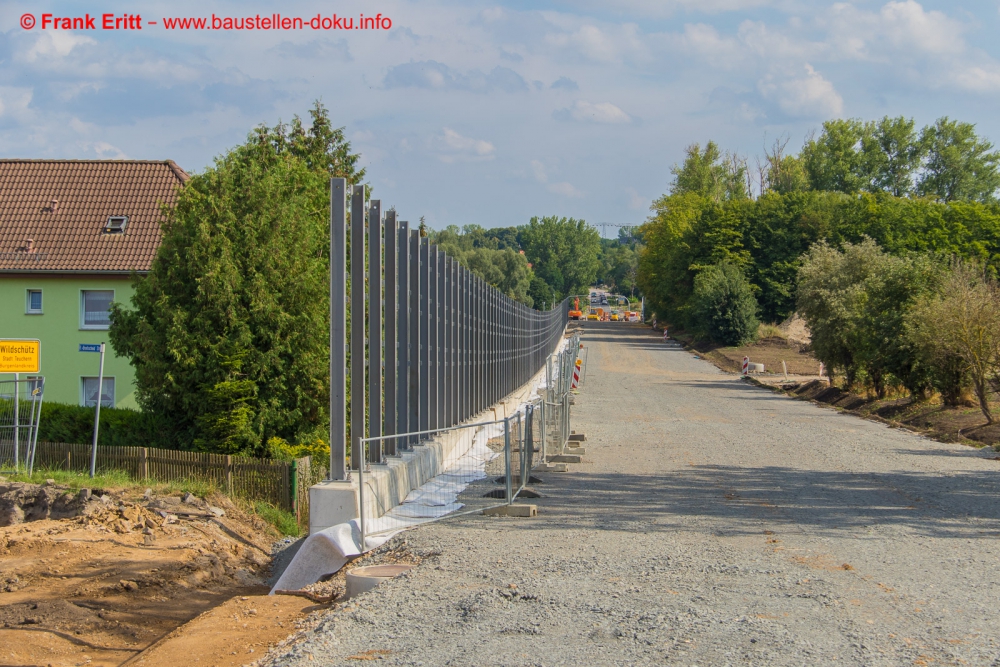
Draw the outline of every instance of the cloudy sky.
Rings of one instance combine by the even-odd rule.
[[[50,0],[46,2],[0,2],[0,143],[4,157],[173,159],[190,172],[201,171],[258,123],[290,119],[321,98],[360,155],[376,195],[411,221],[423,215],[435,229],[450,224],[517,225],[534,215],[568,215],[594,222],[634,224],[645,219],[651,199],[664,192],[685,145],[710,140],[751,157],[780,136],[794,148],[826,118],[907,115],[923,125],[943,115],[976,123],[981,133],[1000,143],[1000,58],[998,2],[734,0],[509,1],[499,3],[395,0],[246,2],[220,0],[112,1]],[[163,18],[269,15],[279,7],[284,16],[389,16],[389,30],[166,31]],[[134,31],[86,30],[42,30],[42,12],[63,16],[138,13],[146,25]],[[20,25],[26,12],[37,21],[30,31]]]

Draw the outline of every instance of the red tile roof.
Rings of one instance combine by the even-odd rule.
[[[0,160],[0,272],[143,272],[149,270],[161,237],[161,205],[174,206],[178,189],[190,177],[172,161],[140,161],[118,160],[83,161],[69,160]],[[128,216],[124,233],[114,234],[104,232],[109,216]]]

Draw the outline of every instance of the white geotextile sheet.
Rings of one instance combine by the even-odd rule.
[[[471,483],[485,477],[486,464],[500,454],[487,447],[487,441],[504,433],[502,423],[466,430],[472,434],[470,445],[450,463],[445,461],[446,470],[410,492],[401,504],[391,509],[380,518],[366,521],[367,549],[374,549],[405,529],[433,520],[462,509],[464,504],[456,502],[459,494]],[[361,554],[360,541],[361,532],[358,518],[308,536],[271,591],[282,590],[297,590],[317,582],[323,576],[337,572],[353,557]],[[527,400],[519,404],[513,413],[507,413],[512,417],[525,410],[527,405],[546,384],[545,373],[539,373],[539,379],[530,389]],[[555,351],[560,351],[566,344],[565,337]]]

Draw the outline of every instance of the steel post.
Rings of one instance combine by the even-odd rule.
[[[452,316],[450,322],[451,355],[450,374],[450,402],[453,424],[462,421],[459,390],[460,384],[459,378],[460,366],[460,332],[459,321],[461,310],[460,291],[460,268],[457,261],[451,261],[449,275],[451,279],[450,300]]]
[[[103,375],[106,345],[101,341],[100,348],[100,357],[94,423],[89,475],[92,479],[96,473],[96,465],[99,429],[99,421],[103,390]]]
[[[409,388],[408,392],[409,412],[407,431],[412,432],[422,430],[420,421],[421,403],[423,399],[421,395],[421,372],[423,339],[421,337],[421,285],[420,238],[418,230],[410,230],[410,259],[409,257],[411,299],[410,304],[410,323]],[[410,436],[407,443],[411,446],[417,444],[419,436]]]
[[[365,329],[365,197],[363,185],[354,185],[352,189],[351,208],[351,288],[350,310],[351,332],[351,416],[350,420],[352,444],[358,438],[365,438],[365,380],[366,370],[365,347],[366,342]],[[352,446],[351,467],[357,471],[363,464],[363,452],[355,450]]]
[[[441,428],[453,425],[449,420],[450,410],[448,398],[447,375],[447,370],[450,354],[448,330],[450,318],[449,309],[450,301],[449,297],[448,278],[446,274],[446,254],[442,251],[437,251],[435,256],[437,271],[437,291],[438,299],[437,310],[440,314],[437,321],[439,346],[438,350],[437,377],[437,422]]]
[[[420,401],[418,421],[420,431],[429,431],[430,360],[430,281],[430,253],[429,244],[426,239],[419,237],[420,283],[420,335],[421,346],[420,357]],[[426,434],[420,439],[426,439]]]
[[[397,393],[396,434],[409,433],[409,393],[410,381],[409,376],[412,359],[410,348],[412,284],[410,280],[410,253],[409,229],[407,221],[401,221],[397,234],[398,272],[398,297],[399,301],[397,330],[398,340],[398,354],[397,364],[398,370]],[[397,449],[405,449],[409,441],[395,439]]]
[[[380,200],[372,200],[368,212],[368,313],[368,371],[369,437],[378,438],[382,436],[382,417],[383,413],[382,380],[383,355],[384,351],[382,329],[383,268],[382,263],[382,220]],[[382,463],[382,440],[374,440],[371,445],[369,460],[378,463]]]
[[[510,419],[505,417],[503,421],[504,429],[504,447],[505,467],[506,473],[505,477],[506,489],[506,498],[508,504],[512,504],[514,498],[513,494],[512,473],[512,459],[510,429]]]
[[[384,420],[384,435],[397,434],[398,417],[396,411],[398,395],[397,378],[399,337],[397,333],[399,300],[398,293],[398,233],[395,211],[390,209],[385,215],[384,227],[385,253],[385,280],[384,287],[385,295],[384,396],[385,411]],[[383,454],[392,456],[396,454],[396,441],[390,438],[384,441],[382,446]]]
[[[329,480],[342,480],[346,478],[346,435],[347,431],[346,416],[346,358],[347,354],[346,339],[346,201],[347,183],[345,178],[331,178],[330,183],[330,362],[330,403],[329,407],[330,423],[330,459]]]
[[[427,250],[428,267],[427,328],[428,333],[427,368],[427,394],[428,398],[426,430],[433,430],[439,427],[438,417],[440,406],[439,381],[440,352],[441,347],[439,322],[441,318],[441,291],[438,285],[438,254],[437,247],[428,243]]]

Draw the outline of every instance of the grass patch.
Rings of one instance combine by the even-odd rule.
[[[295,515],[263,501],[255,501],[250,505],[253,512],[272,525],[283,535],[287,536],[298,537],[302,532]]]
[[[31,475],[24,473],[6,475],[8,481],[41,484],[51,478],[56,484],[74,489],[87,488],[113,489],[150,488],[158,495],[182,494],[188,492],[196,496],[204,498],[220,490],[213,481],[196,478],[188,478],[166,482],[150,479],[135,479],[123,470],[103,470],[98,472],[94,478],[90,478],[89,473],[49,468],[35,468]]]
[[[778,338],[783,340],[787,340],[787,336],[778,325],[770,324],[760,323],[758,329],[758,339],[763,340],[769,338]]]
[[[6,476],[10,481],[28,483],[42,484],[48,479],[52,479],[57,484],[75,489],[86,488],[125,488],[133,486],[137,483],[124,471],[116,470],[101,471],[92,479],[89,474],[58,469],[35,468],[31,475],[24,473],[13,474]]]

